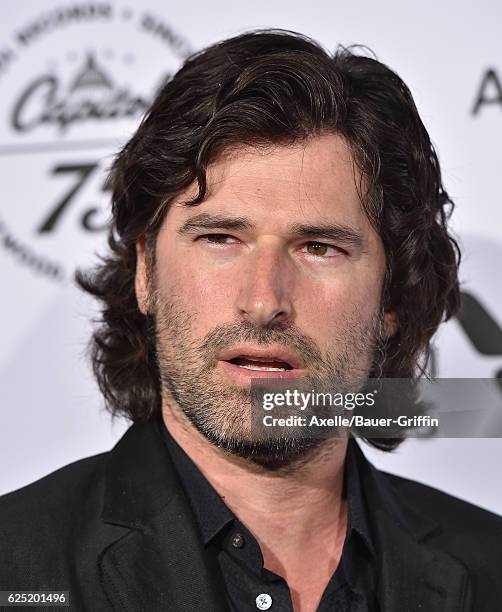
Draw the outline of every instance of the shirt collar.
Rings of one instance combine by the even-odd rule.
[[[202,536],[204,545],[208,545],[229,524],[236,520],[235,514],[225,505],[223,500],[184,451],[171,436],[161,416],[159,420],[159,428],[184,489],[187,495]],[[353,531],[359,535],[370,553],[374,556],[375,550],[371,535],[367,513],[361,487],[356,456],[355,441],[351,436],[349,440],[344,469],[344,482],[343,493],[347,500],[348,516],[348,524],[346,542],[350,541]]]

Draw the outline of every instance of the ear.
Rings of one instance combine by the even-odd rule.
[[[385,312],[384,319],[384,330],[387,338],[394,336],[398,329],[397,318],[395,312]]]
[[[136,243],[136,261],[135,284],[135,290],[136,298],[139,310],[144,315],[148,315],[148,290],[146,256],[145,238],[141,236]]]

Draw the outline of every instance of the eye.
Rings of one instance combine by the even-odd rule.
[[[234,244],[239,241],[235,238],[227,234],[219,233],[215,233],[213,234],[208,234],[200,236],[198,239],[212,244],[221,245]]]
[[[310,255],[315,256],[321,258],[328,258],[333,257],[341,253],[341,250],[331,245],[324,243],[316,241],[310,241],[303,246],[304,251]]]

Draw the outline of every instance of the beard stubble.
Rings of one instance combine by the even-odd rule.
[[[231,455],[243,458],[271,471],[287,468],[307,458],[326,442],[326,438],[292,434],[287,430],[278,430],[277,435],[263,439],[252,426],[252,411],[257,409],[253,401],[251,388],[232,384],[217,372],[217,355],[223,350],[240,343],[250,343],[262,345],[279,344],[295,352],[301,359],[308,374],[308,382],[318,388],[331,379],[360,379],[378,375],[385,357],[385,345],[383,312],[380,305],[369,321],[364,321],[356,308],[344,319],[343,324],[333,331],[333,350],[322,353],[313,339],[302,333],[294,324],[281,322],[263,327],[259,327],[246,320],[214,327],[204,338],[194,338],[192,334],[191,315],[174,296],[167,300],[154,291],[153,332],[164,403],[170,404],[171,397],[192,425],[211,443]]]

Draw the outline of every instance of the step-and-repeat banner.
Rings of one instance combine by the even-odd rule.
[[[398,3],[394,0],[341,2],[284,0],[247,2],[224,0],[194,3],[147,0],[141,3],[22,0],[2,6],[0,24],[0,268],[1,272],[0,411],[0,494],[21,486],[73,460],[109,449],[128,425],[109,416],[92,378],[85,350],[97,307],[73,285],[75,268],[91,266],[105,249],[105,235],[109,212],[109,195],[105,178],[114,154],[133,132],[158,89],[192,52],[225,37],[257,27],[280,27],[308,34],[332,51],[338,44],[364,44],[406,80],[439,154],[447,190],[456,202],[454,228],[464,252],[461,274],[465,308],[464,317],[445,324],[434,342],[434,374],[443,377],[500,378],[502,391],[502,209],[501,205],[502,65],[502,7],[453,2]],[[502,491],[498,466],[502,461],[502,438],[410,440],[392,455],[364,449],[378,467],[431,484],[502,514]]]

